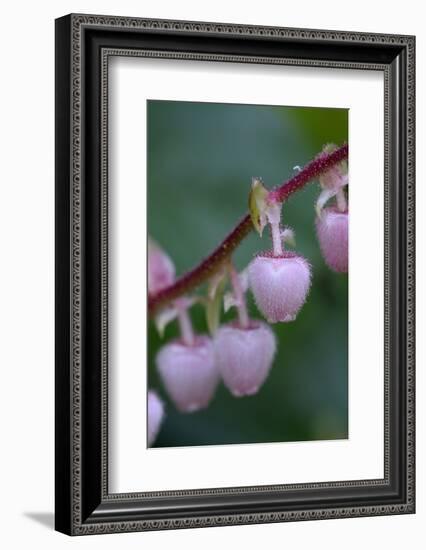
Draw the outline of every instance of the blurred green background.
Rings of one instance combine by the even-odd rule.
[[[268,187],[274,187],[294,174],[294,166],[308,163],[329,141],[339,145],[348,140],[348,110],[331,109],[161,101],[148,101],[148,232],[174,260],[178,276],[193,266],[218,244],[246,211],[252,176],[261,176]],[[154,358],[161,344],[179,334],[175,321],[167,327],[164,340],[159,338],[153,323],[150,323],[148,337],[148,385],[157,390],[166,403],[166,417],[155,446],[176,446],[275,442],[348,438],[348,277],[329,271],[321,256],[314,228],[314,205],[320,186],[315,182],[293,196],[283,209],[282,222],[295,230],[297,250],[311,262],[313,272],[312,287],[307,301],[295,322],[272,325],[278,340],[278,351],[269,377],[256,396],[235,399],[221,383],[209,409],[191,414],[178,413],[166,395],[156,372]],[[241,245],[234,257],[237,270],[245,268],[256,251],[270,248],[268,230],[261,238],[253,232]],[[195,306],[191,309],[194,326],[198,332],[207,332],[202,306]],[[260,317],[249,292],[248,297],[250,313],[253,318]],[[235,318],[235,312],[231,309],[224,320]]]

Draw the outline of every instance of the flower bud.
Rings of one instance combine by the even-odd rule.
[[[316,228],[321,250],[325,261],[330,268],[335,271],[341,273],[346,273],[348,270],[348,211],[340,212],[336,207],[330,207],[324,209],[316,222]]]
[[[157,437],[159,431],[164,418],[164,404],[155,391],[149,389],[148,394],[147,423],[148,429],[148,446],[152,446]]]
[[[153,240],[149,239],[148,246],[148,290],[149,294],[154,294],[172,284],[175,278],[175,268],[173,263],[169,257]]]
[[[157,355],[156,360],[157,368],[166,390],[180,412],[192,412],[206,407],[212,398],[220,378],[214,355],[214,348],[211,339],[206,336],[196,336],[193,345],[187,346],[177,339],[163,346]]]
[[[310,285],[311,272],[309,263],[301,256],[291,252],[285,252],[280,256],[274,256],[267,251],[256,256],[249,266],[249,273],[250,285],[258,308],[270,323],[293,321],[306,299]]]
[[[220,327],[215,336],[214,341],[217,363],[225,385],[235,397],[252,395],[256,393],[264,382],[270,370],[275,353],[276,345],[274,333],[267,324],[259,321],[251,321],[248,328],[242,328],[235,324],[230,324]]]

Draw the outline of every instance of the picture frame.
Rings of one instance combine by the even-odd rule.
[[[56,20],[56,168],[56,250],[55,483],[55,529],[69,535],[79,535],[197,527],[415,513],[414,290],[415,108],[415,38],[411,36],[146,19],[111,16],[72,14]],[[136,50],[145,58],[236,63],[290,65],[302,67],[336,67],[349,70],[374,70],[384,73],[384,303],[384,478],[272,485],[125,493],[110,493],[108,487],[108,63],[110,56],[132,56]]]

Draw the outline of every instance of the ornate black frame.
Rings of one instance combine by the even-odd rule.
[[[56,529],[70,535],[314,519],[391,514],[414,513],[414,228],[415,38],[411,36],[385,35],[179,21],[153,20],[72,14],[56,20],[56,473]],[[384,479],[340,482],[147,493],[109,494],[107,483],[107,205],[107,83],[108,57],[112,55],[122,55],[235,62],[289,64],[383,71],[385,80],[385,381],[385,455]]]

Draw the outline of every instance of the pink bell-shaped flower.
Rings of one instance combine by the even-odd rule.
[[[149,389],[148,394],[147,423],[148,435],[148,446],[152,446],[157,437],[159,431],[164,418],[164,404],[155,391]]]
[[[276,349],[276,343],[274,333],[267,324],[259,321],[251,321],[247,328],[243,328],[236,324],[230,324],[220,327],[214,336],[214,341],[217,363],[225,385],[235,397],[253,395],[257,392],[266,379],[271,368]]]
[[[306,299],[310,286],[311,272],[309,263],[301,256],[292,252],[284,252],[279,256],[275,256],[271,253],[265,252],[256,256],[249,265],[249,281],[258,308],[270,323],[293,321]]]
[[[317,218],[316,225],[317,233],[320,246],[326,264],[333,270],[340,273],[346,273],[348,270],[348,211],[341,212],[335,207],[330,207],[322,210],[320,217]]]
[[[149,294],[154,294],[172,284],[175,278],[175,268],[173,263],[167,254],[151,239],[149,239],[148,244],[148,290]]]
[[[207,407],[215,392],[220,376],[215,359],[213,343],[208,336],[196,336],[192,345],[186,345],[181,341],[175,340],[163,346],[157,355],[156,360],[157,368],[167,392],[180,412],[193,412]]]

